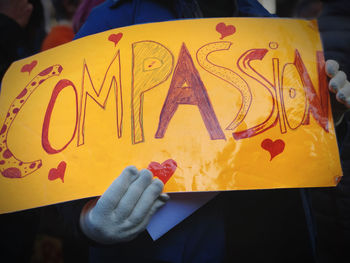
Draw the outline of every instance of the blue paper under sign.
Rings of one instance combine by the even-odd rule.
[[[170,198],[167,204],[158,211],[152,218],[147,228],[147,230],[154,241],[162,236],[174,227],[193,213],[202,206],[204,205],[218,194],[218,192],[193,192],[191,193],[173,193],[169,194]]]

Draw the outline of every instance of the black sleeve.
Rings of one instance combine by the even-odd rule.
[[[56,234],[61,237],[66,239],[75,240],[78,242],[82,242],[87,244],[94,243],[86,237],[83,233],[80,228],[79,220],[80,218],[80,214],[83,208],[88,201],[92,199],[92,198],[87,199],[82,199],[58,204],[53,206],[56,211],[59,227],[54,230],[61,232]]]
[[[41,207],[37,209],[40,213],[40,217],[38,229],[38,234],[55,238],[60,241],[63,254],[63,262],[89,262],[89,253],[90,247],[95,244],[87,238],[80,229],[79,222],[80,214],[85,204],[91,199],[82,199]],[[28,260],[15,262],[29,262],[30,257]],[[10,245],[11,248],[14,245]]]

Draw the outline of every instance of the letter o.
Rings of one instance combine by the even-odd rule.
[[[73,83],[69,80],[63,79],[58,82],[55,87],[52,93],[45,115],[42,131],[42,144],[43,148],[47,153],[51,154],[55,154],[60,152],[64,150],[70,143],[73,139],[76,133],[77,128],[78,110],[78,97],[76,88]],[[52,114],[53,109],[57,98],[60,92],[67,87],[72,87],[74,91],[75,97],[76,112],[75,125],[74,131],[72,136],[68,142],[60,149],[54,149],[51,145],[48,138],[50,122]]]

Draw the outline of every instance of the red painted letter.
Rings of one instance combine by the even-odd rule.
[[[309,106],[306,113],[307,115],[305,120],[303,124],[309,124],[309,117],[311,113],[319,125],[327,132],[329,131],[328,122],[328,101],[329,95],[327,87],[324,58],[322,52],[317,51],[316,56],[317,56],[317,60],[319,83],[319,95],[318,97],[314,87],[309,75],[298,51],[296,49],[294,64],[296,67],[303,83],[306,94],[307,99],[309,103]]]
[[[112,60],[107,69],[101,84],[98,90],[96,90],[89,72],[87,64],[84,62],[83,70],[82,93],[82,97],[80,103],[79,123],[78,138],[78,146],[84,144],[84,134],[86,111],[87,101],[88,97],[98,104],[101,108],[105,109],[108,97],[110,93],[112,87],[114,88],[116,105],[116,117],[117,135],[119,139],[122,135],[123,106],[121,82],[120,55],[118,51]]]
[[[74,85],[71,81],[64,79],[58,82],[55,87],[52,93],[45,115],[42,132],[42,145],[44,149],[47,153],[52,154],[58,153],[64,150],[69,144],[73,139],[75,135],[77,127],[78,109],[78,98],[77,91]],[[69,87],[70,85],[73,89],[75,95],[76,115],[76,119],[74,131],[71,138],[70,139],[61,149],[54,149],[51,145],[48,138],[50,122],[51,117],[54,106],[57,98],[59,94],[64,88]]]
[[[156,133],[155,138],[162,138],[164,135],[170,121],[177,109],[179,104],[196,105],[199,109],[201,115],[207,129],[212,140],[221,139],[225,139],[225,136],[221,128],[214,112],[206,90],[197,70],[194,65],[191,57],[185,45],[183,43],[179,56],[178,62],[175,68],[174,73],[170,87],[160,115],[160,119],[157,132]]]
[[[241,139],[252,137],[265,131],[273,127],[277,124],[278,118],[278,110],[276,106],[276,100],[275,98],[276,94],[276,90],[275,86],[253,68],[250,63],[254,60],[262,60],[268,51],[267,49],[253,49],[247,51],[238,59],[237,63],[240,70],[247,75],[262,85],[268,92],[271,96],[272,108],[267,118],[261,123],[245,130],[244,131],[234,132],[233,136],[236,140]]]

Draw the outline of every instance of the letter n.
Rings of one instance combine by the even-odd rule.
[[[308,103],[309,103],[305,119],[303,125],[309,124],[310,120],[310,112],[318,124],[327,132],[329,131],[328,119],[329,111],[328,113],[329,103],[329,95],[327,87],[327,83],[325,69],[325,64],[324,60],[323,53],[319,51],[316,52],[317,64],[318,75],[319,81],[319,95],[318,97],[314,86],[298,51],[299,50],[295,50],[295,59],[294,64],[297,69],[303,83]]]

